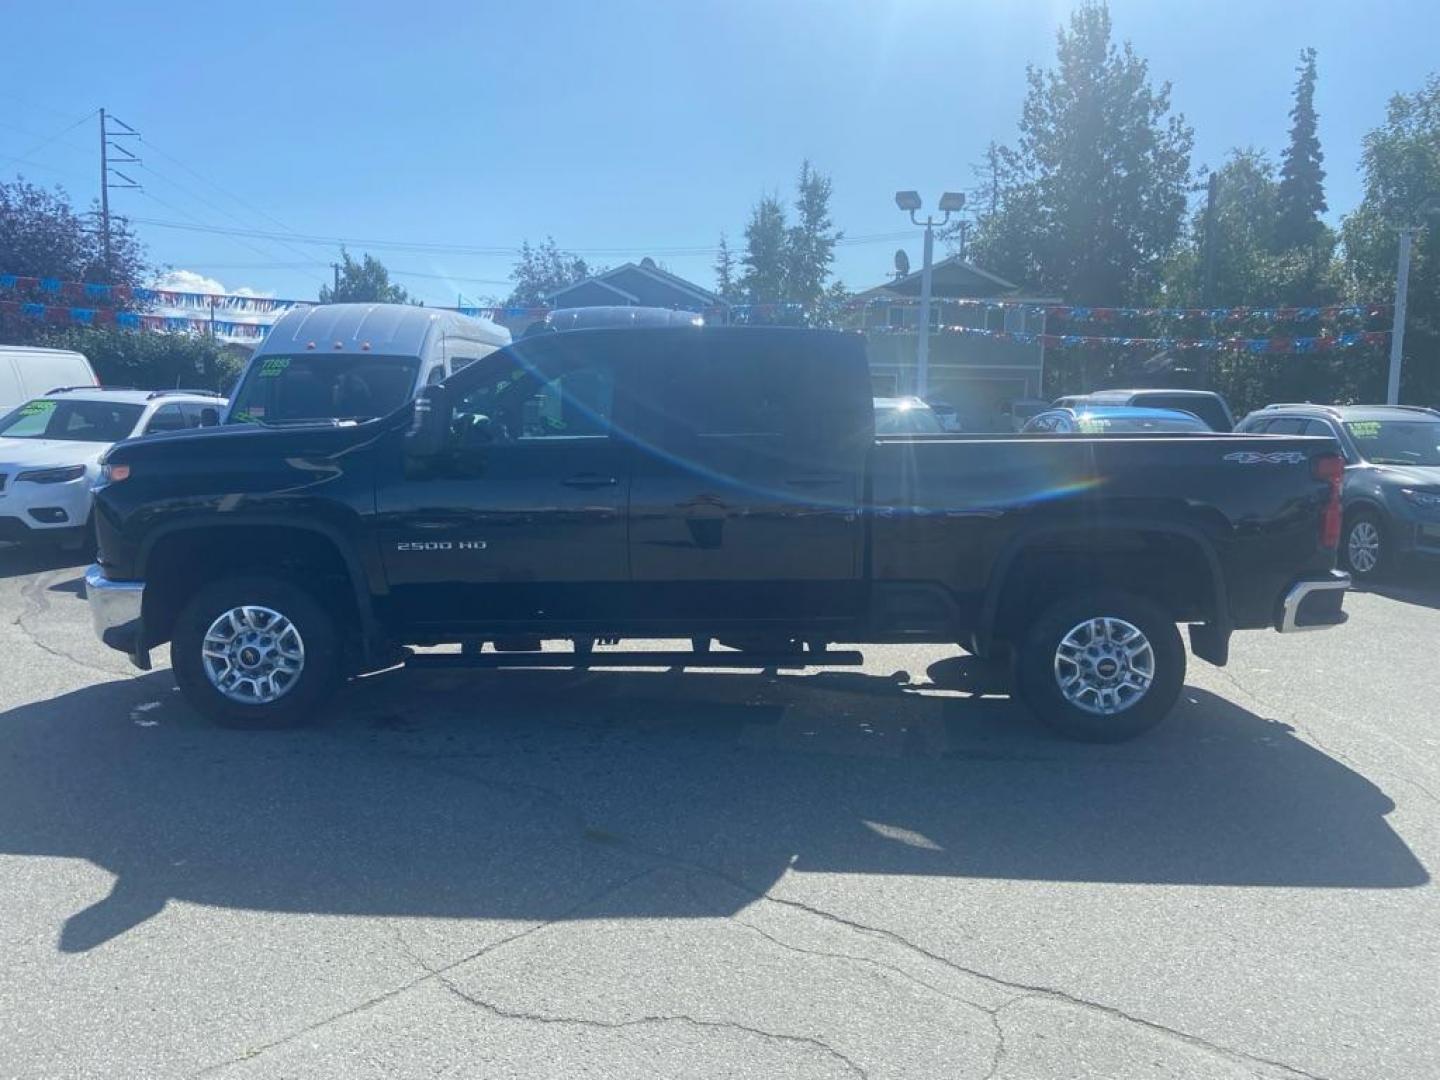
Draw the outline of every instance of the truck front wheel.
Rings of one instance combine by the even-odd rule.
[[[177,683],[189,702],[207,717],[226,726],[254,728],[289,727],[305,722],[337,685],[341,673],[339,639],[333,618],[303,590],[284,580],[264,577],[235,577],[201,587],[178,614],[172,636],[172,665]]]
[[[1044,610],[1028,627],[1017,654],[1017,691],[1040,720],[1067,737],[1094,742],[1116,742],[1135,737],[1155,726],[1170,713],[1184,684],[1186,653],[1175,622],[1150,600],[1118,590],[1097,590],[1063,598]]]

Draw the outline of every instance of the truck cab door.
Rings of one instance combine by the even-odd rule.
[[[636,388],[636,415],[641,447],[632,476],[630,546],[636,605],[644,616],[698,627],[774,622],[779,630],[800,630],[799,624],[840,624],[857,617],[862,609],[860,504],[866,451],[873,432],[868,374],[861,355],[854,379],[838,378],[840,370],[804,349],[796,334],[714,330],[652,351]]]
[[[395,615],[405,627],[475,633],[608,621],[623,609],[629,585],[626,520],[629,484],[628,449],[616,438],[618,387],[629,380],[625,359],[593,349],[574,355],[558,338],[518,344],[472,364],[450,381],[454,406],[451,444],[433,460],[407,462],[399,453],[386,456],[377,490],[377,533]]]

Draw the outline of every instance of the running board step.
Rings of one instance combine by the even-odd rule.
[[[569,652],[509,653],[435,653],[411,655],[406,661],[406,667],[441,669],[479,668],[591,668],[601,667],[786,668],[791,669],[828,666],[860,666],[865,662],[859,650],[832,650],[776,655],[723,651],[700,653],[692,651],[675,651],[593,652],[587,655]]]

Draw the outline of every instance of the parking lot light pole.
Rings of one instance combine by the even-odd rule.
[[[1399,248],[1391,340],[1386,403],[1393,406],[1399,403],[1400,383],[1404,341],[1409,272],[1412,240],[1415,228],[1403,227],[1399,231]]]
[[[948,223],[951,213],[960,211],[964,205],[964,193],[944,192],[939,202],[943,217],[937,222],[933,216],[927,216],[923,223],[924,233],[921,279],[921,297],[917,345],[917,363],[914,394],[924,400],[928,394],[930,315],[932,292],[933,246],[934,229],[937,224],[942,227]],[[895,201],[898,208],[909,213],[912,223],[918,226],[923,225],[915,213],[923,206],[918,191],[900,191],[895,194]]]

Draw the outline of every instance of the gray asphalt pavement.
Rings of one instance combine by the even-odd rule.
[[[1440,1077],[1440,910],[1430,868],[1440,864],[1439,578],[1350,597],[1351,623],[1327,634],[1238,636],[1229,669],[1193,662],[1182,706],[1159,732],[1121,747],[1086,747],[1051,738],[959,651],[928,647],[868,648],[865,669],[800,674],[620,672],[385,673],[357,683],[308,731],[251,734],[212,729],[180,702],[166,668],[142,676],[92,639],[77,570],[0,548],[0,1077],[563,1077],[1348,1078]]]

